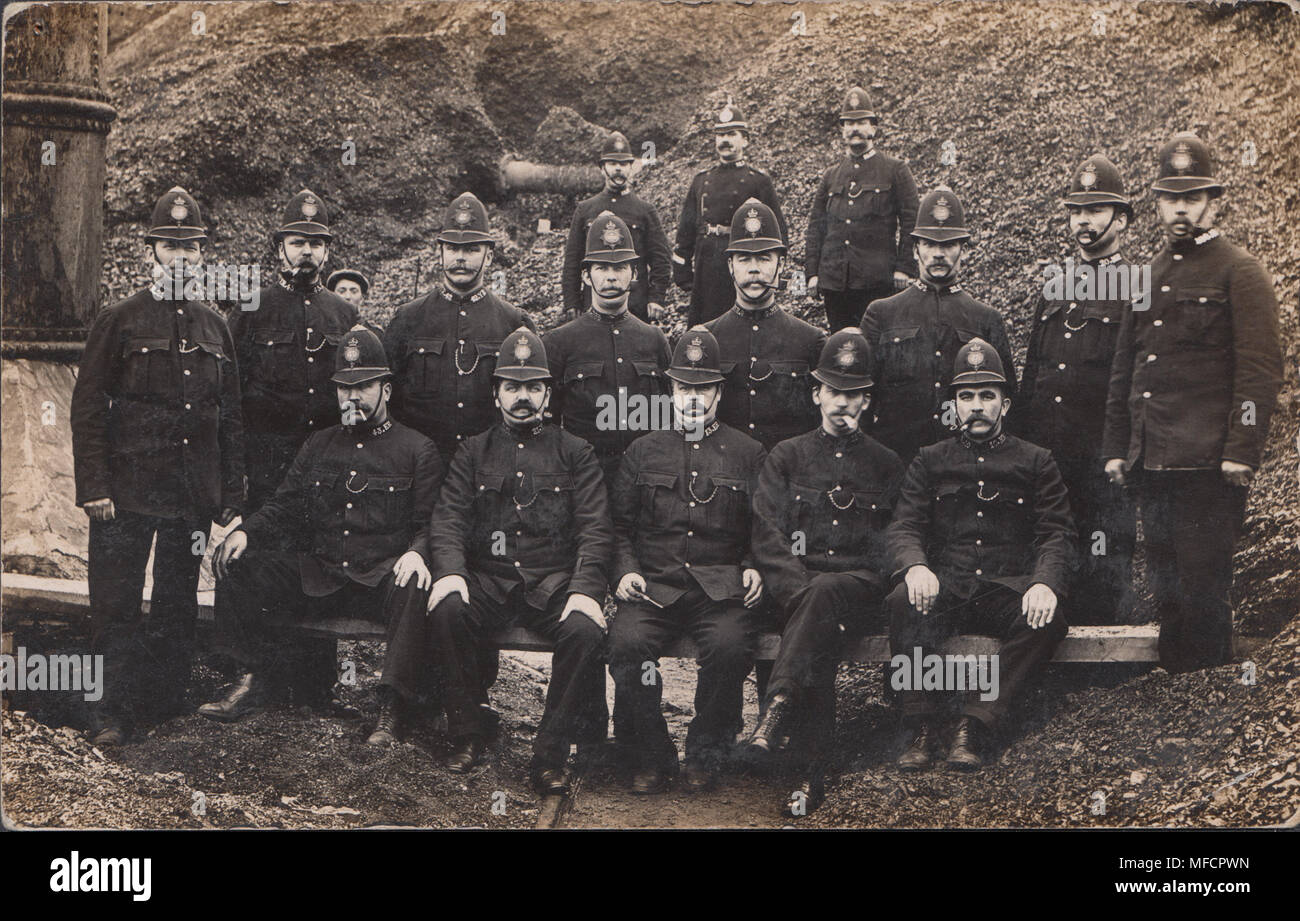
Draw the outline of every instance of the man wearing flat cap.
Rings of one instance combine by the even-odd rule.
[[[370,284],[366,276],[358,270],[352,269],[340,269],[331,273],[326,282],[326,288],[352,304],[359,310],[363,306],[365,299],[368,295]]]

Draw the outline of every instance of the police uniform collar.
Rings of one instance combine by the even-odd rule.
[[[962,432],[959,436],[959,441],[963,447],[969,450],[994,450],[1002,446],[1007,440],[1007,435],[1005,431],[1000,431],[996,436],[986,441],[976,441],[969,438],[966,432]]]
[[[742,318],[759,320],[766,319],[781,308],[774,302],[766,307],[750,309],[742,307],[738,304],[733,306],[733,311]]]
[[[1108,256],[1085,260],[1085,263],[1094,266],[1103,266],[1112,265],[1123,261],[1123,254],[1119,251]]]
[[[826,431],[824,427],[819,427],[817,430],[820,436],[828,440],[833,445],[837,447],[842,446],[852,446],[862,441],[864,436],[861,427],[846,435],[837,435]]]
[[[607,195],[613,200],[626,195],[631,191],[629,187],[624,187],[621,191],[615,192],[607,189],[605,193]]]
[[[739,168],[746,165],[746,161],[742,158],[732,161],[720,161],[718,166],[730,168]]]
[[[721,424],[720,421],[716,419],[702,431],[701,439],[707,437],[713,434],[719,429]],[[691,429],[682,428],[683,436],[685,437],[691,434]]]
[[[849,156],[848,154],[850,160],[859,160],[864,161],[873,157],[878,151],[873,147],[872,149],[862,154],[855,154],[850,151]]]
[[[959,293],[963,290],[958,282],[947,285],[938,285],[920,278],[916,278],[912,283],[917,289],[924,292],[931,291],[938,293]]]
[[[626,302],[617,313],[611,314],[599,310],[593,306],[587,313],[593,316],[600,322],[608,324],[617,324],[623,322],[630,314]]]
[[[477,302],[486,296],[489,290],[485,282],[481,282],[471,293],[459,293],[449,286],[444,277],[441,287],[443,292],[447,299],[457,304]]]
[[[1217,229],[1212,229],[1196,237],[1194,241],[1197,246],[1203,245],[1215,239],[1220,235]]]
[[[379,437],[391,429],[393,425],[393,421],[391,419],[387,419],[384,423],[370,428],[368,433],[370,437]]]
[[[291,285],[284,277],[282,273],[277,275],[277,282],[279,286],[288,291],[301,294],[315,294],[325,289],[320,279],[319,272],[315,281],[310,287],[302,287]]]
[[[519,426],[510,421],[504,421],[503,423],[509,434],[514,437],[530,439],[541,434],[545,426],[545,420],[540,420],[536,423],[528,426]]]

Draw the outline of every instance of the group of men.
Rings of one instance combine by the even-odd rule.
[[[805,272],[825,302],[831,335],[778,304],[788,230],[769,177],[743,162],[748,127],[734,104],[720,111],[714,128],[720,164],[694,178],[671,255],[654,210],[629,190],[631,149],[617,133],[600,152],[606,190],[578,205],[562,270],[569,321],[540,337],[532,320],[487,287],[494,240],[483,203],[467,192],[447,206],[438,238],[441,283],[396,312],[382,335],[360,323],[356,302],[370,287],[360,272],[320,277],[332,237],[323,200],[306,189],[290,201],[274,237],[281,269],[254,309],[224,319],[206,305],[144,290],[100,313],[90,332],[72,406],[78,501],[91,517],[90,580],[95,650],[106,655],[106,690],[92,731],[97,744],[122,744],[146,699],[161,715],[179,707],[189,672],[199,561],[191,534],[242,519],[214,553],[219,647],[244,666],[231,691],[199,712],[228,722],[277,699],[329,705],[336,667],[334,644],[293,633],[294,623],[343,612],[387,623],[381,710],[371,744],[396,740],[411,706],[434,701],[446,712],[453,772],[479,764],[497,722],[487,694],[497,672],[493,633],[517,623],[549,638],[555,654],[529,775],[540,793],[565,793],[569,749],[606,740],[605,667],[615,680],[614,734],[638,794],[663,791],[680,771],[689,790],[707,789],[730,764],[742,725],[742,691],[761,631],[782,632],[777,660],[759,671],[762,716],[744,746],[756,758],[785,747],[802,754],[804,808],[819,803],[835,714],[834,673],[851,638],[886,624],[895,655],[928,655],[963,630],[997,636],[996,696],[967,693],[951,736],[939,729],[941,688],[901,690],[902,770],[929,768],[944,737],[951,767],[978,769],[1010,707],[1051,658],[1071,621],[1111,624],[1132,609],[1131,564],[1139,505],[1165,666],[1172,671],[1218,665],[1230,657],[1232,553],[1282,377],[1276,301],[1264,267],[1213,230],[1219,185],[1203,142],[1180,134],[1163,147],[1154,191],[1169,243],[1155,260],[1146,310],[1131,292],[1068,299],[1042,295],[1020,384],[1003,318],[959,284],[970,233],[959,196],[942,186],[919,199],[907,165],[873,150],[878,118],[855,86],[839,112],[848,155],[823,177],[810,218]],[[1132,211],[1116,167],[1098,154],[1075,169],[1065,205],[1082,272],[1117,264]],[[159,266],[198,266],[206,234],[195,199],[178,187],[159,199],[146,240]],[[695,640],[700,670],[683,767],[663,718],[658,661],[680,634]],[[671,279],[691,293],[690,325],[673,347],[658,329]],[[156,535],[154,591],[148,616],[139,611],[144,568]]]

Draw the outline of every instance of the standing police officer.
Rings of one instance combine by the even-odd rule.
[[[1153,260],[1151,309],[1125,313],[1112,370],[1102,456],[1108,458],[1104,469],[1114,482],[1136,481],[1143,522],[1144,547],[1160,629],[1160,663],[1172,673],[1221,665],[1230,660],[1233,616],[1230,600],[1233,555],[1243,519],[1249,484],[1261,462],[1269,424],[1283,376],[1277,304],[1270,276],[1262,264],[1213,230],[1222,186],[1214,177],[1209,148],[1193,134],[1177,134],[1161,149],[1159,178],[1153,185],[1168,244]]]
[[[429,600],[433,656],[440,669],[453,752],[448,766],[453,772],[467,773],[483,754],[489,728],[477,703],[483,682],[480,648],[488,634],[519,622],[556,643],[545,708],[534,742],[530,775],[535,788],[544,795],[568,792],[563,770],[571,743],[603,742],[607,729],[603,654],[605,622],[602,608],[614,539],[600,467],[590,444],[544,421],[552,381],[542,340],[523,327],[506,337],[495,365],[496,395],[502,422],[466,440],[454,457],[430,525],[435,581]]]
[[[908,463],[920,447],[942,440],[958,427],[947,391],[957,354],[962,345],[977,336],[992,344],[1010,377],[1005,387],[1014,392],[1014,364],[1003,318],[994,310],[977,301],[958,284],[966,242],[970,239],[961,202],[951,190],[941,187],[927,194],[920,204],[917,226],[911,232],[921,276],[903,291],[869,305],[863,319],[864,334],[873,347],[877,382],[873,435]]]
[[[610,668],[622,706],[630,710],[637,770],[631,785],[634,794],[660,793],[677,768],[677,755],[660,708],[663,681],[656,666],[668,643],[688,631],[699,647],[695,714],[686,738],[686,783],[692,792],[709,788],[719,773],[742,721],[743,683],[752,663],[758,625],[749,611],[762,599],[762,579],[750,555],[751,501],[766,452],[757,441],[716,420],[723,377],[718,366],[719,343],[704,327],[688,330],[678,342],[668,374],[673,381],[673,405],[679,431],[657,430],[631,444],[611,491],[617,545],[616,564],[618,611],[610,637]]]
[[[1083,555],[1071,589],[1071,622],[1112,624],[1135,605],[1131,562],[1136,540],[1136,509],[1130,495],[1106,479],[1101,448],[1111,364],[1121,323],[1137,292],[1130,290],[1131,268],[1119,249],[1132,214],[1117,168],[1103,156],[1093,155],[1076,168],[1066,200],[1069,230],[1080,252],[1077,274],[1094,278],[1090,297],[1070,300],[1044,295],[1030,337],[1022,385],[1023,412],[1019,427],[1026,440],[1050,449],[1066,484]]]
[[[443,214],[443,227],[437,237],[442,267],[442,284],[424,296],[399,308],[387,328],[383,340],[395,375],[393,411],[394,417],[434,440],[447,463],[462,442],[494,425],[492,366],[503,338],[520,325],[536,330],[528,314],[497,297],[486,284],[494,246],[485,207],[473,193],[465,192],[452,201]]]
[[[741,204],[753,199],[763,202],[776,216],[771,233],[784,249],[788,229],[771,178],[765,173],[746,164],[743,154],[749,139],[749,127],[742,114],[730,101],[719,112],[713,129],[719,164],[695,175],[682,207],[672,259],[674,283],[691,295],[687,321],[688,328],[711,320],[725,312],[734,300],[732,280],[729,276],[727,239],[733,216]]]
[[[846,93],[839,119],[848,155],[824,174],[813,200],[805,244],[805,267],[810,295],[823,297],[830,332],[859,324],[867,304],[889,296],[908,283],[917,270],[909,239],[917,217],[918,192],[907,163],[874,150],[874,139],[878,131],[879,116],[870,108],[866,91],[856,85]]]
[[[1006,717],[1010,704],[1049,661],[1068,628],[1057,603],[1066,595],[1075,534],[1065,487],[1050,452],[1002,431],[1009,402],[1001,358],[989,343],[975,337],[958,351],[951,387],[961,428],[958,435],[921,449],[907,470],[886,540],[895,575],[905,576],[886,599],[892,655],[922,660],[953,635],[965,632],[987,633],[1002,640],[993,664],[997,681],[984,691],[968,691],[946,762],[959,770],[978,770],[988,753],[987,734]],[[897,762],[902,770],[923,770],[931,765],[939,692],[921,688],[916,666],[906,665],[892,676],[901,698],[903,721],[912,738]],[[971,688],[968,672],[960,686]]]
[[[95,746],[122,745],[136,718],[136,709],[151,702],[161,716],[178,709],[189,674],[198,612],[196,595],[201,557],[193,552],[194,532],[208,535],[212,521],[225,526],[242,508],[244,496],[244,461],[235,348],[224,318],[201,302],[175,297],[189,272],[201,270],[201,243],[208,239],[197,202],[178,185],[158,199],[146,239],[161,285],[143,289],[100,312],[90,329],[71,402],[76,499],[89,516],[89,583],[93,654],[104,656],[104,691],[90,719]],[[150,614],[140,614],[146,566],[156,537]]]
[[[845,642],[879,620],[888,577],[884,535],[904,470],[896,454],[861,431],[861,421],[870,406],[872,382],[869,346],[859,329],[848,327],[829,337],[813,375],[812,400],[821,414],[821,427],[778,444],[767,458],[754,501],[754,555],[775,600],[783,627],[781,643],[768,685],[765,715],[748,741],[751,750],[763,756],[774,749],[795,720],[806,733],[802,791],[806,811],[812,811],[824,798],[823,759],[829,748],[835,725],[834,677]]]
[[[282,634],[267,624],[263,608],[288,609],[294,617],[309,621],[331,614],[348,613],[389,624],[379,725],[369,741],[376,745],[394,740],[398,731],[398,693],[410,698],[419,694],[423,675],[417,655],[423,644],[408,632],[422,625],[426,593],[431,584],[426,526],[445,470],[434,444],[424,436],[390,419],[386,408],[392,387],[382,344],[374,333],[359,325],[343,337],[332,380],[343,422],[309,436],[275,495],[224,539],[215,556],[217,623],[226,651],[249,669],[222,700],[202,705],[197,712],[212,719],[232,722],[266,701],[289,677],[275,671],[300,636]],[[306,552],[282,552],[289,546],[307,548]]]
[[[566,310],[574,315],[590,307],[591,294],[582,276],[584,264],[584,248],[597,217],[608,211],[617,215],[628,227],[631,233],[635,272],[627,306],[638,319],[651,321],[660,319],[664,313],[663,305],[671,279],[671,255],[668,242],[654,206],[638,196],[629,186],[635,160],[626,137],[615,131],[603,144],[599,161],[605,184],[603,191],[578,203],[573,217],[565,249],[562,276],[562,291]]]

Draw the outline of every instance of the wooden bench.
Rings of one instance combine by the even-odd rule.
[[[1158,626],[1152,624],[1129,626],[1073,626],[1053,656],[1055,662],[1088,663],[1146,663],[1158,661]],[[86,582],[4,573],[0,575],[0,609],[8,619],[16,614],[24,620],[33,613],[75,618],[84,617],[88,611],[88,587]],[[331,618],[296,626],[305,634],[327,638],[381,640],[387,635],[382,624],[366,620],[350,618]],[[494,634],[492,640],[501,650],[550,652],[554,646],[541,636],[521,627]],[[860,663],[890,662],[888,636],[863,636],[845,659]],[[989,637],[969,635],[952,638],[943,648],[943,652],[963,655],[996,653],[998,641]],[[757,659],[770,661],[777,656],[780,634],[764,633],[758,638]],[[1239,659],[1247,657],[1266,641],[1255,637],[1235,637],[1234,653]],[[665,657],[696,658],[697,650],[690,638],[682,638],[665,652]],[[212,621],[212,592],[199,592],[200,620]]]

